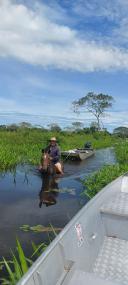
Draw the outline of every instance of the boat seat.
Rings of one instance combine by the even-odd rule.
[[[113,214],[121,216],[127,216],[128,218],[128,193],[122,192],[120,192],[115,195],[111,196],[111,199],[104,203],[100,208],[100,212],[102,213]]]
[[[104,241],[94,265],[93,271],[97,276],[109,281],[120,282],[118,283],[124,285],[128,284],[128,241],[116,238],[109,237],[105,237]]]
[[[74,274],[72,276],[71,281],[70,279],[69,283],[65,283],[65,282],[61,284],[74,285],[122,285],[122,283],[118,283],[102,279],[102,278],[96,276],[95,274],[86,272],[79,270],[75,270]]]

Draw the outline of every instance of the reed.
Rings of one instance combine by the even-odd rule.
[[[16,255],[11,249],[11,259],[9,260],[5,260],[7,259],[3,258],[3,261],[0,262],[2,272],[4,269],[5,275],[5,277],[0,279],[0,284],[5,285],[16,285],[17,283],[28,270],[29,268],[32,264],[35,259],[46,249],[47,245],[43,243],[36,245],[33,241],[32,244],[32,249],[33,253],[32,254],[29,258],[25,256],[25,254],[20,243],[18,239],[16,241],[17,246]]]

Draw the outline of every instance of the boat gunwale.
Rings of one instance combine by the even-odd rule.
[[[86,154],[91,153],[95,153],[95,150],[93,149],[71,149],[73,150],[69,150],[61,151],[61,155],[72,154],[70,155],[74,154],[77,155],[75,154],[84,153],[88,153]],[[73,151],[75,152],[72,152]]]
[[[128,172],[120,176],[108,184],[104,187],[103,187],[101,191],[94,196],[91,200],[89,200],[87,204],[80,209],[76,214],[68,223],[64,228],[55,238],[49,245],[47,248],[41,255],[32,265],[22,278],[21,278],[17,284],[18,285],[24,285],[26,281],[28,281],[32,276],[41,264],[41,263],[45,261],[45,260],[54,248],[56,247],[57,243],[61,244],[61,241],[65,234],[69,233],[68,232],[75,223],[78,222],[78,221],[84,212],[88,210],[94,202],[94,201],[96,202],[99,198],[103,196],[109,186],[112,185],[116,184],[119,181],[126,175],[128,176]],[[108,191],[110,190],[109,188]]]

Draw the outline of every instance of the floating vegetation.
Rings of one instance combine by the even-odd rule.
[[[49,227],[46,227],[42,225],[31,226],[27,225],[23,225],[19,228],[22,230],[26,232],[31,231],[38,233],[45,232],[53,232],[51,233],[60,231],[64,228],[54,227],[50,225]]]
[[[72,195],[76,195],[76,191],[75,188],[65,188],[67,187],[60,189],[54,188],[56,189],[52,188],[54,189],[50,189],[47,191],[44,192],[46,193],[52,192],[63,193],[67,193]]]

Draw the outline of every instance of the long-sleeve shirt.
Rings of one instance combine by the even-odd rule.
[[[60,159],[60,150],[58,146],[56,145],[54,146],[49,146],[45,149],[45,153],[47,153],[51,156],[49,157],[52,157],[52,161],[53,163],[57,163]]]

